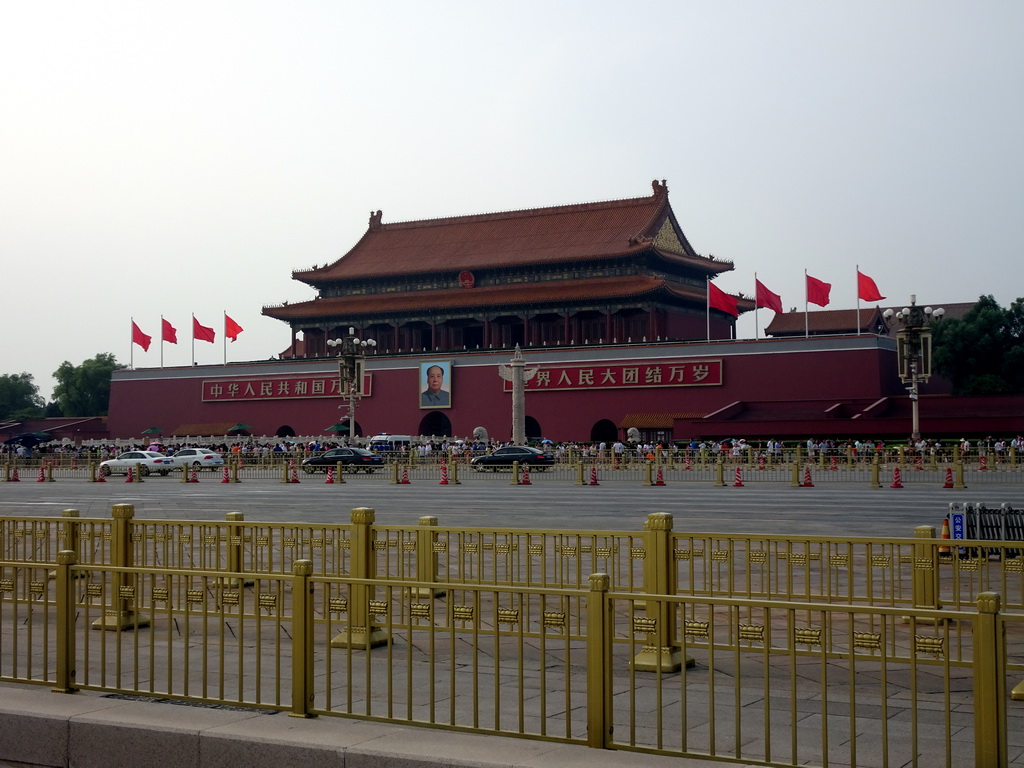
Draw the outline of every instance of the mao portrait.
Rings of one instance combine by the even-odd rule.
[[[420,408],[451,408],[451,361],[428,361],[419,363],[419,388]]]

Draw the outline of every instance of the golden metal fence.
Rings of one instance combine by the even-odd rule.
[[[310,561],[295,561],[291,574],[246,575],[204,570],[77,564],[72,551],[61,551],[55,565],[0,561],[0,679],[48,685],[58,691],[85,689],[204,701],[286,711],[297,716],[346,716],[570,742],[600,747],[783,765],[1007,766],[1007,734],[1021,726],[1021,713],[1007,710],[1007,657],[1020,651],[1024,616],[1004,613],[998,595],[983,592],[970,611],[926,610],[681,595],[657,596],[613,591],[607,574],[591,574],[584,589],[347,578],[314,574]],[[372,541],[357,532],[352,540],[353,568],[365,571],[373,557]]]

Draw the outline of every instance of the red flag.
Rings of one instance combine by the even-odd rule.
[[[238,336],[244,329],[230,317],[225,314],[225,337],[229,338],[232,342],[236,341]]]
[[[823,307],[829,304],[829,297],[831,284],[817,279],[807,274],[806,281],[807,301]]]
[[[858,296],[860,300],[867,301],[881,301],[887,297],[881,295],[873,279],[857,270],[858,291]]]
[[[162,341],[175,344],[177,343],[176,330],[166,319],[162,319]]]
[[[132,342],[142,347],[144,351],[148,351],[151,341],[151,336],[147,335],[141,331],[141,329],[132,320]]]
[[[215,338],[215,332],[213,328],[201,325],[197,319],[193,315],[193,333],[194,339],[213,343]]]
[[[756,297],[756,305],[772,309],[775,313],[783,313],[783,308],[780,296],[772,292],[763,285],[759,280],[755,279]]]
[[[719,310],[735,317],[739,317],[739,312],[736,298],[725,293],[710,281],[708,281],[708,306]]]

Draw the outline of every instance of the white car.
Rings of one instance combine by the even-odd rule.
[[[158,452],[152,451],[128,451],[112,459],[101,462],[100,471],[103,475],[120,474],[127,474],[130,468],[138,471],[145,476],[155,472],[163,476],[167,475],[174,467],[173,463],[170,458]]]
[[[176,469],[186,467],[199,469],[208,468],[215,470],[222,468],[224,464],[224,460],[220,454],[207,449],[197,448],[186,448],[177,451],[169,458]]]

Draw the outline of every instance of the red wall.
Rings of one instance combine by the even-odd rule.
[[[606,419],[618,424],[629,413],[710,413],[738,400],[862,399],[905,394],[896,374],[895,354],[891,340],[874,337],[848,337],[840,339],[789,339],[698,344],[524,352],[528,365],[626,361],[646,357],[723,360],[721,386],[537,392],[527,393],[526,414],[538,422],[545,436],[554,440],[588,440],[594,423]],[[298,435],[320,435],[345,416],[337,398],[202,403],[202,381],[221,377],[280,376],[336,372],[336,362],[298,360],[256,364],[116,372],[112,383],[109,423],[111,437],[131,437],[154,425],[170,433],[186,423],[244,423],[253,425],[252,435],[271,435],[288,426]],[[452,360],[452,407],[441,411],[450,419],[453,435],[470,436],[475,427],[484,426],[493,438],[506,439],[510,434],[511,400],[497,371],[498,363],[508,363],[510,354],[437,355],[435,359]],[[358,406],[357,420],[361,433],[421,434],[421,420],[431,412],[418,407],[418,365],[429,357],[369,359],[367,369],[372,377],[372,394]]]

